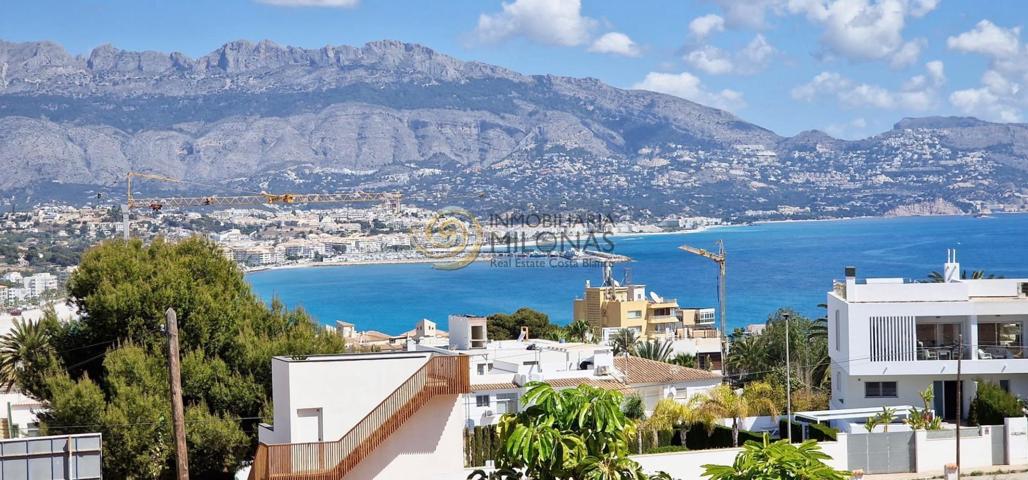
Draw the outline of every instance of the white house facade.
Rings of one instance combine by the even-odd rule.
[[[933,407],[944,419],[953,420],[957,415],[957,372],[960,365],[963,405],[961,417],[965,417],[979,380],[993,382],[1021,397],[1028,398],[1028,344],[1024,334],[1028,316],[1028,279],[963,279],[955,251],[949,251],[940,282],[915,282],[897,278],[869,278],[858,281],[855,267],[846,267],[845,281],[836,283],[827,296],[829,349],[833,380],[830,407],[836,409],[921,404],[919,392],[930,388],[934,394]]]

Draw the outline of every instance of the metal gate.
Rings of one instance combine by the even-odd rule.
[[[847,439],[848,466],[849,470],[861,469],[868,474],[903,473],[914,472],[914,432],[885,432],[862,434],[850,434]]]

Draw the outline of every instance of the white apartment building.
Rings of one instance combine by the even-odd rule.
[[[855,267],[846,267],[844,282],[837,282],[827,296],[829,341],[833,383],[830,407],[834,409],[922,404],[918,393],[929,387],[934,391],[934,409],[945,419],[951,420],[957,417],[957,378],[958,358],[961,364],[963,408],[960,416],[965,417],[979,379],[996,383],[1015,394],[1028,399],[1028,344],[1024,335],[1028,314],[1028,279],[962,279],[955,251],[951,250],[944,266],[942,283],[912,282],[897,278],[870,278],[858,280]]]
[[[545,382],[558,389],[573,388],[583,384],[595,387],[617,390],[627,395],[638,394],[643,400],[645,410],[651,413],[660,399],[673,398],[684,403],[693,395],[708,390],[721,383],[722,377],[717,373],[634,357],[615,357],[609,346],[602,344],[563,342],[540,339],[529,339],[527,330],[523,329],[521,337],[516,340],[488,341],[486,317],[470,315],[450,315],[449,320],[449,349],[435,348],[424,342],[408,344],[410,349],[455,353],[469,357],[471,391],[463,396],[465,425],[469,427],[494,424],[505,414],[519,412],[527,383],[535,381]]]

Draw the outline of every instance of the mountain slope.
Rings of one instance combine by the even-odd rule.
[[[444,204],[463,197],[482,198],[481,191],[494,194],[475,207],[494,209],[520,204],[543,208],[600,208],[635,215],[678,213],[762,218],[779,214],[825,216],[881,213],[900,205],[941,198],[965,206],[987,202],[1016,203],[1025,173],[1026,127],[956,119],[905,119],[891,132],[857,142],[846,142],[815,131],[784,138],[723,111],[664,94],[617,89],[594,79],[526,75],[482,63],[460,61],[422,46],[392,41],[308,49],[236,40],[196,60],[179,53],[130,52],[103,45],[86,56],[74,56],[50,42],[0,43],[0,180],[0,191],[22,189],[48,182],[109,187],[122,181],[127,171],[147,171],[204,182],[227,182],[241,189],[269,188],[307,190],[345,188],[400,189],[422,204]],[[985,194],[974,193],[982,181],[996,189]],[[950,162],[939,176],[940,162]]]

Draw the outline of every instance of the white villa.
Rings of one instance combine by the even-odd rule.
[[[1022,397],[1028,397],[1028,357],[1026,353],[1025,323],[1028,319],[1028,279],[962,279],[955,251],[950,250],[944,267],[942,283],[904,281],[899,278],[870,278],[858,280],[855,267],[846,267],[845,281],[835,283],[833,290],[827,294],[829,342],[833,381],[830,408],[837,409],[921,404],[919,392],[931,387],[934,392],[934,410],[949,421],[957,417],[957,371],[959,358],[962,376],[963,418],[976,391],[976,379],[990,381]]]

